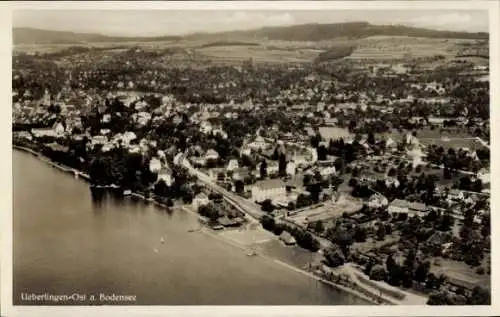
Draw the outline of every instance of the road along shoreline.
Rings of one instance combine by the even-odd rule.
[[[379,304],[382,302],[387,304],[391,304],[378,296],[378,294],[372,294],[373,298],[366,295],[356,290],[325,279],[315,274],[291,265],[273,257],[259,253],[257,255],[284,267],[302,274],[347,293],[371,304]],[[32,149],[23,146],[13,145],[13,149],[29,153],[39,159],[43,162],[64,172],[68,173],[81,175],[86,182],[90,182],[90,177],[86,174],[73,168],[68,167],[57,163],[40,153]],[[248,251],[248,247],[242,244],[237,243],[234,241],[211,232],[209,228],[204,228],[199,231],[206,235],[223,242],[227,244],[245,251]],[[130,194],[150,203],[151,200],[140,194],[136,193]],[[188,208],[181,208],[185,211],[196,215],[199,219],[203,219],[198,213]],[[153,200],[154,204],[163,208],[169,208],[165,205],[157,202]],[[101,186],[104,188],[111,188],[115,187],[111,185],[109,186]]]

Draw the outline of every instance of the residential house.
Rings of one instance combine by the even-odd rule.
[[[286,170],[287,175],[292,177],[295,176],[297,168],[296,163],[293,161],[291,161],[287,163]]]
[[[16,132],[13,132],[13,136],[21,139],[32,140],[33,138],[30,132],[24,131],[20,131]]]
[[[107,152],[111,151],[114,147],[115,146],[111,143],[107,143],[103,145],[101,149],[101,152]]]
[[[151,172],[156,174],[157,173],[161,170],[162,166],[162,164],[160,160],[156,158],[152,158],[149,163],[149,168]]]
[[[207,195],[206,194],[202,192],[195,196],[192,202],[192,204],[195,210],[197,210],[200,206],[204,206],[208,205],[210,201]]]
[[[56,137],[56,132],[51,128],[41,128],[37,129],[31,129],[31,132],[32,134],[35,138],[48,136],[49,137]]]
[[[333,166],[327,166],[329,167],[325,167],[321,169],[320,170],[320,175],[323,177],[327,177],[333,175],[335,175],[336,171],[335,167]]]
[[[151,119],[152,115],[148,112],[139,112],[138,113],[134,113],[131,117],[133,121],[134,122],[138,125],[143,127],[144,126],[148,125],[147,124]]]
[[[135,144],[136,145],[130,145],[128,148],[129,153],[135,153],[133,154],[141,153],[141,147],[139,145]]]
[[[137,139],[137,137],[135,133],[130,131],[127,131],[121,136],[121,140],[124,145],[129,145],[132,141]]]
[[[95,135],[97,136],[93,136],[91,140],[91,146],[93,147],[97,145],[106,145],[104,144],[108,143],[108,138],[106,136],[102,135]]]
[[[270,175],[277,175],[279,172],[279,165],[277,162],[273,161],[267,161],[267,174]],[[260,173],[260,165],[259,163],[257,172]]]
[[[242,148],[240,152],[241,156],[246,155],[244,156],[249,156],[251,155],[251,151],[253,150],[249,149],[251,148],[246,147]]]
[[[107,135],[112,131],[109,129],[100,129],[100,134],[103,135]]]
[[[315,162],[314,156],[311,159],[311,156],[307,154],[302,154],[295,152],[294,152],[291,158],[291,162],[292,161],[295,163],[296,167],[301,167],[309,165],[313,162]],[[313,156],[316,155],[316,159],[317,157],[317,153],[314,149],[311,153],[313,153]]]
[[[172,172],[169,168],[163,167],[158,171],[158,181],[161,180],[163,180],[168,187],[172,186],[174,179],[172,173]]]
[[[380,194],[376,193],[377,194],[374,194],[369,198],[368,205],[371,209],[376,209],[386,207],[389,205],[388,199],[384,196]]]
[[[205,134],[209,134],[211,133],[213,129],[211,123],[207,121],[202,121],[200,125],[200,132],[204,133]]]
[[[174,165],[178,165],[182,164],[182,160],[184,156],[185,155],[181,152],[178,152],[175,156],[173,160]]]
[[[391,177],[387,177],[385,180],[385,185],[388,187],[394,186],[395,188],[399,187],[400,183],[397,179],[398,178]]]
[[[451,200],[463,200],[465,197],[463,191],[456,189],[451,189],[448,194],[448,196],[447,198]]]
[[[268,145],[267,144],[265,140],[260,136],[258,136],[255,140],[247,145],[250,149],[256,150],[260,149],[262,150],[266,149]]]
[[[60,137],[64,136],[66,130],[62,122],[56,122],[53,127],[54,132],[56,136],[56,137]]]
[[[219,154],[213,149],[209,149],[205,154],[204,158],[206,159],[204,160],[215,160],[219,159]]]
[[[257,185],[253,186],[252,187],[251,192],[252,200],[259,202],[261,202],[267,199],[271,199],[272,200],[278,197],[285,196],[286,196],[287,192],[286,191],[286,187],[284,186],[269,188],[263,188]]]
[[[405,145],[410,149],[412,149],[417,148],[420,144],[420,143],[417,137],[413,136],[411,133],[407,133],[404,140]]]
[[[385,141],[385,145],[386,149],[391,150],[395,150],[397,147],[397,143],[390,137],[388,137]]]
[[[109,123],[111,120],[111,115],[109,114],[104,114],[101,119],[101,122],[104,123]]]
[[[227,177],[224,168],[212,168],[208,170],[208,176],[209,176],[211,180],[215,181],[219,180],[220,181],[225,181]]]
[[[212,133],[217,136],[217,135],[223,138],[223,139],[227,139],[228,138],[228,134],[221,128],[220,127],[218,128],[213,129]]]
[[[135,103],[134,108],[137,110],[141,110],[146,108],[147,106],[148,108],[148,104],[147,102],[143,100],[140,100]]]
[[[410,157],[412,160],[412,165],[415,169],[415,167],[424,163],[423,158],[427,156],[426,155],[420,148],[416,147],[406,153],[410,156]]]
[[[477,175],[477,178],[481,180],[483,184],[489,184],[490,182],[491,176],[490,172],[486,169],[485,170],[484,168],[480,170]]]
[[[242,168],[237,168],[233,170],[233,173],[232,178],[235,180],[243,180],[250,175],[250,173],[249,169],[245,167],[240,167]]]
[[[452,241],[452,235],[447,232],[443,232],[437,231],[429,237],[426,242],[427,244],[435,246],[442,247],[446,244]]]

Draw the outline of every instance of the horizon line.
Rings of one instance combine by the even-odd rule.
[[[59,30],[55,29],[24,26],[12,26],[12,32],[16,29],[23,29],[41,31],[66,33],[70,33],[84,35],[94,35],[107,37],[126,38],[151,38],[174,37],[187,37],[197,35],[214,35],[235,32],[242,32],[255,31],[265,29],[274,29],[287,28],[296,26],[319,25],[353,24],[359,24],[363,23],[374,26],[380,26],[397,27],[395,26],[405,27],[413,29],[427,30],[441,32],[476,34],[490,34],[489,30],[485,31],[463,31],[425,27],[414,26],[403,23],[395,23],[381,24],[364,21],[347,21],[343,22],[339,22],[323,23],[319,22],[299,23],[294,23],[286,25],[274,26],[273,25],[240,29],[236,28],[231,30],[217,31],[209,32],[211,31],[202,31],[188,32],[180,34],[165,34],[152,36],[150,35],[143,36],[139,35],[116,35],[104,32],[84,32],[68,30]]]

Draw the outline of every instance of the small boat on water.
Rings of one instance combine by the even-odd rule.
[[[156,253],[160,253],[159,252],[157,248],[155,248],[152,250]]]
[[[132,193],[132,191],[130,190],[124,190],[123,193],[123,195],[131,195]]]
[[[256,246],[255,245],[251,245],[247,254],[247,256],[256,256],[257,254],[256,250]]]
[[[165,241],[163,237],[161,237],[160,242],[163,244]]]

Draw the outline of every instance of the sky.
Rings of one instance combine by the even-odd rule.
[[[183,35],[198,32],[207,32],[211,33],[224,31],[254,29],[266,26],[284,26],[309,23],[333,23],[355,21],[364,21],[376,24],[398,24],[442,30],[477,32],[488,32],[488,11],[443,10],[439,11],[435,10],[334,10],[312,11],[258,11],[252,10],[242,11],[228,10],[224,11],[164,10],[51,10],[14,10],[13,15],[13,27],[28,27],[52,30],[93,33],[116,36],[144,36]]]

